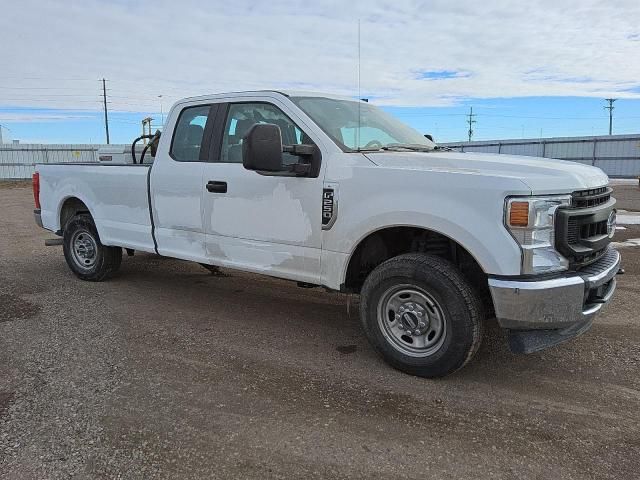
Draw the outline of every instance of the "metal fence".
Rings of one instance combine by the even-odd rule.
[[[458,150],[464,151],[533,156],[568,160],[599,167],[611,177],[627,178],[640,176],[640,134],[634,135],[623,135],[580,137],[566,137],[531,139],[520,139],[450,143],[442,144]],[[46,163],[59,163],[98,162],[98,148],[106,146],[98,144],[0,144],[0,179],[29,179],[35,169],[35,164]],[[110,145],[110,147],[129,148],[125,145]]]
[[[36,164],[49,163],[71,163],[94,162],[98,161],[97,149],[105,145],[95,144],[0,144],[0,179],[28,179],[34,173]],[[119,145],[110,145],[114,147],[119,147]]]
[[[460,151],[522,155],[568,160],[599,167],[611,177],[627,178],[640,176],[640,134],[630,135],[596,136],[582,137],[563,137],[532,139],[520,139],[448,143],[442,144]]]

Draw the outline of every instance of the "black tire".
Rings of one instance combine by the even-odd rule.
[[[102,245],[92,217],[88,214],[78,214],[70,219],[64,228],[63,239],[63,250],[66,261],[71,270],[78,278],[88,281],[102,281],[108,278],[119,269],[122,258],[122,249],[118,247],[110,247]]]
[[[377,352],[392,366],[408,374],[429,378],[446,376],[461,368],[470,361],[480,346],[483,330],[483,308],[478,294],[459,270],[450,262],[439,257],[417,253],[399,255],[384,262],[371,272],[366,279],[361,292],[360,314],[362,326],[368,339]],[[417,330],[403,335],[404,328]],[[422,322],[418,330],[418,321]]]

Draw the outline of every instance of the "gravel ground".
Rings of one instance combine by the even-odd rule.
[[[621,209],[640,212],[640,185],[637,183],[634,184],[612,185],[617,202],[617,207]]]
[[[509,353],[500,330],[492,323],[476,360],[452,377],[435,381],[411,377],[391,369],[376,356],[361,334],[353,307],[348,315],[347,296],[297,288],[293,283],[233,272],[229,277],[214,277],[197,265],[149,255],[126,258],[116,279],[100,284],[78,281],[65,266],[60,247],[43,247],[43,240],[52,236],[33,224],[31,191],[22,185],[0,188],[0,479],[114,478],[137,479],[162,478],[355,478],[636,479],[640,468],[640,322],[638,311],[640,248],[624,248],[626,275],[620,276],[617,297],[588,333],[570,343],[525,357]],[[640,238],[640,226],[630,226],[624,233]]]

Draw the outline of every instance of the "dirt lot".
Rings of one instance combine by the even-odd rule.
[[[0,479],[82,478],[256,478],[452,478],[637,479],[640,468],[640,320],[638,315],[640,248],[624,248],[626,275],[619,277],[618,297],[587,334],[569,343],[528,357],[510,354],[498,329],[493,326],[473,364],[451,377],[436,381],[414,378],[392,370],[376,356],[361,335],[355,314],[347,315],[346,296],[298,288],[292,283],[232,272],[229,278],[214,277],[197,265],[148,255],[125,258],[119,276],[100,285],[77,280],[68,270],[59,247],[44,248],[43,239],[53,236],[33,225],[31,190],[18,186],[0,188]],[[626,238],[640,238],[639,225],[625,231]]]
[[[640,185],[637,179],[629,180],[618,180],[614,179],[612,181],[618,208],[628,210],[640,212]]]

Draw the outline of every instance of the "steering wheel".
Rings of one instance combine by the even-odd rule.
[[[364,147],[365,149],[372,148],[379,148],[379,149],[383,147],[383,145],[380,141],[376,140],[370,140]]]

